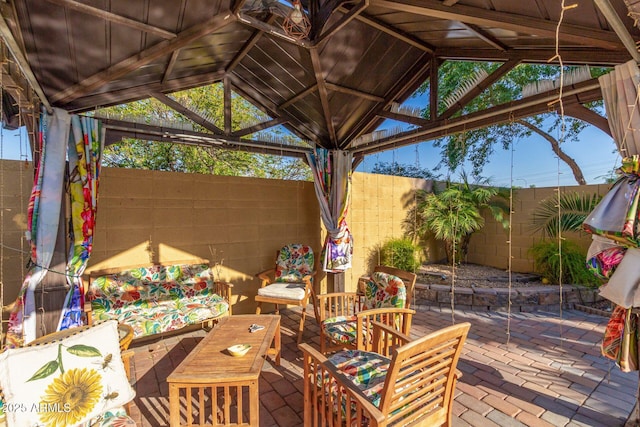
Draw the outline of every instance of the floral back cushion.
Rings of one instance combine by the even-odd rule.
[[[312,273],[314,266],[314,255],[312,249],[308,246],[300,244],[290,244],[280,249],[275,269],[275,281],[292,283],[301,282],[303,277]]]
[[[385,308],[404,308],[406,304],[407,296],[406,288],[404,282],[397,276],[382,272],[374,272],[370,278],[366,280],[364,291],[364,309]]]
[[[120,301],[124,304],[134,304],[139,301],[179,300],[186,297],[205,296],[213,293],[210,283],[212,282],[210,270],[208,264],[198,264],[194,265],[180,265],[139,267],[114,274],[97,277],[91,284],[91,293],[90,298],[96,309],[105,306],[109,306],[115,301]]]
[[[108,321],[84,330],[58,341],[15,349],[8,349],[0,355],[0,386],[3,392],[7,412],[8,426],[30,426],[48,427],[75,426],[121,406],[133,399],[135,394],[128,381],[120,354],[119,339],[116,321]]]

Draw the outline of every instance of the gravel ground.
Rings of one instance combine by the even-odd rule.
[[[509,286],[509,275],[508,271],[503,270],[491,267],[472,264],[460,264],[455,267],[455,285],[461,287],[475,287],[490,288],[497,287],[504,288]],[[418,274],[418,283],[439,284],[450,284],[453,273],[453,269],[451,265],[437,264],[428,264],[421,267]],[[511,283],[512,287],[521,287],[544,286],[539,275],[532,273],[518,273],[512,272],[511,277]]]

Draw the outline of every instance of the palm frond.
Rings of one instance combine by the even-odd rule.
[[[532,214],[532,231],[536,232],[541,231],[546,235],[550,237],[556,237],[558,232],[577,231],[582,231],[582,224],[588,215],[600,201],[601,197],[594,193],[589,194],[585,193],[571,192],[562,194],[558,200],[557,195],[547,198],[540,202],[538,206]]]

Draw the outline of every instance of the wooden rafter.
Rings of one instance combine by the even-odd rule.
[[[440,61],[437,57],[432,57],[430,70],[429,77],[429,106],[430,118],[433,122],[437,118],[438,110],[439,87],[438,78],[438,73]]]
[[[373,28],[377,29],[414,47],[428,53],[434,53],[435,47],[407,33],[401,31],[381,21],[362,13],[361,13],[355,17],[355,19]],[[348,9],[340,8],[340,12],[346,13]]]
[[[275,118],[237,131],[231,133],[232,136],[242,137],[250,134],[258,132],[265,129],[285,123],[285,120],[281,118]]]
[[[501,51],[505,51],[509,50],[509,47],[503,43],[497,38],[493,36],[486,31],[485,31],[475,24],[464,23],[462,24],[471,31],[478,37],[486,42],[491,46]]]
[[[172,73],[175,66],[175,64],[179,55],[180,49],[175,49],[172,53],[168,64],[163,74],[162,83],[164,83],[168,81]]]
[[[43,105],[48,111],[52,111],[51,105],[43,91],[30,66],[29,63],[23,54],[12,34],[5,20],[4,16],[0,16],[0,35],[8,48],[27,82],[31,86]]]
[[[151,95],[164,104],[177,111],[194,122],[202,126],[213,133],[220,136],[224,135],[224,132],[214,124],[209,121],[198,114],[192,111],[172,98],[162,93],[156,92]]]
[[[503,62],[513,59],[518,59],[531,63],[548,64],[551,59],[556,55],[554,48],[542,48],[531,50],[522,49],[518,50],[501,51],[489,49],[482,49],[460,48],[455,47],[453,48],[436,49],[435,56],[444,59],[451,59],[473,61],[496,61]],[[578,65],[587,62],[593,66],[613,66],[627,61],[631,58],[627,50],[622,48],[618,50],[610,51],[605,50],[595,53],[580,47],[560,47],[560,52],[564,65]]]
[[[338,22],[337,22],[328,29],[322,32],[319,37],[314,40],[315,44],[319,44],[330,37],[354,19],[359,15],[367,8],[369,4],[369,0],[362,0],[345,13],[342,11],[343,15]]]
[[[78,99],[73,102],[73,107],[68,110],[72,112],[81,112],[93,109],[96,104],[105,107],[120,104],[126,102],[131,102],[148,98],[151,92],[156,92],[169,93],[215,83],[221,81],[224,76],[224,72],[216,71],[217,72],[199,74],[170,80],[164,83],[161,82],[133,87],[110,92],[107,94],[102,94],[92,95]]]
[[[315,131],[307,125],[299,121],[256,90],[252,86],[235,74],[231,74],[229,77],[234,87],[234,91],[272,117],[281,117],[287,122],[293,125],[287,128],[302,139],[307,139],[316,143],[320,143]]]
[[[278,106],[279,109],[284,109],[309,95],[310,94],[314,92],[318,89],[318,87],[317,83],[316,83],[297,94]]]
[[[445,111],[442,114],[439,118],[446,119],[451,117],[469,103],[481,93],[490,86],[505,75],[519,64],[520,60],[510,60],[503,64],[475,86],[467,93],[458,100],[450,107]]]
[[[52,103],[66,104],[102,86],[107,83],[123,76],[158,58],[168,54],[189,44],[235,21],[235,16],[227,14],[219,14],[200,24],[195,25],[181,32],[174,39],[162,41],[149,48],[137,53],[114,65],[85,79],[81,82],[70,87],[50,97]]]
[[[174,38],[178,35],[176,34],[157,27],[116,14],[105,10],[72,0],[46,0],[49,2],[86,14],[111,22],[151,34],[158,36],[164,39],[170,39]]]
[[[205,146],[218,146],[226,148],[260,153],[264,154],[283,155],[304,158],[306,153],[311,151],[310,148],[257,140],[247,140],[237,137],[212,135],[207,133],[167,127],[161,127],[113,119],[101,119],[106,130],[107,145],[112,144],[124,138],[129,138],[162,142],[170,142],[190,145]]]
[[[329,104],[328,93],[326,83],[322,72],[322,68],[319,54],[316,48],[310,49],[310,55],[319,95],[327,129],[332,146],[337,146],[337,141],[335,129],[332,118],[331,110]]]
[[[371,101],[376,102],[384,102],[384,98],[382,97],[371,94],[361,91],[339,85],[333,84],[325,81],[326,88],[330,90],[343,93],[354,96]]]
[[[412,130],[385,138],[354,148],[353,151],[366,154],[379,151],[385,147],[399,147],[419,142],[431,140],[449,134],[481,128],[519,118],[540,114],[554,110],[548,103],[558,100],[558,89],[490,108],[486,110],[450,119],[439,119],[421,128]],[[579,83],[570,88],[565,88],[563,92],[563,101],[565,106],[577,103],[583,103],[602,99],[602,95],[597,78],[588,81]]]
[[[438,0],[371,0],[371,5],[388,9],[447,20],[459,21],[464,23],[485,26],[491,26],[513,31],[552,38],[555,38],[557,26],[556,22],[526,16],[522,16],[503,12],[458,4],[450,6],[445,6]],[[615,33],[592,28],[568,24],[563,24],[559,29],[560,41],[569,41],[584,45],[590,45],[610,49],[619,48],[621,44]]]
[[[264,34],[263,30],[256,30],[251,36],[234,57],[227,66],[225,70],[227,73],[231,73],[248,53],[250,52]],[[275,21],[275,15],[272,15],[267,18],[266,23],[270,25]]]
[[[383,111],[387,111],[393,102],[408,96],[416,90],[427,77],[431,66],[431,56],[425,52],[421,57],[417,58],[413,66],[406,70],[403,76],[389,89],[384,97],[385,101],[372,110],[360,120],[359,124],[353,127],[351,133],[342,138],[341,149],[347,149],[354,138],[362,134],[374,131],[382,122],[380,115]]]
[[[418,126],[426,126],[432,121],[422,118],[398,113],[394,113],[389,111],[382,111],[378,116],[388,119],[399,121]]]

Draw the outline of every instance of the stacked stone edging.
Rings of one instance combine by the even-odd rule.
[[[558,309],[561,303],[559,286],[547,285],[548,286],[511,287],[511,294],[509,298],[509,288],[505,288],[455,287],[453,292],[455,308],[471,310],[503,311],[508,309],[511,300],[511,311],[529,312],[533,311]],[[415,299],[417,305],[444,307],[451,308],[451,285],[417,283],[415,289]],[[562,285],[562,304],[564,308],[572,309],[578,306],[586,306],[602,300],[597,290],[573,285]]]

